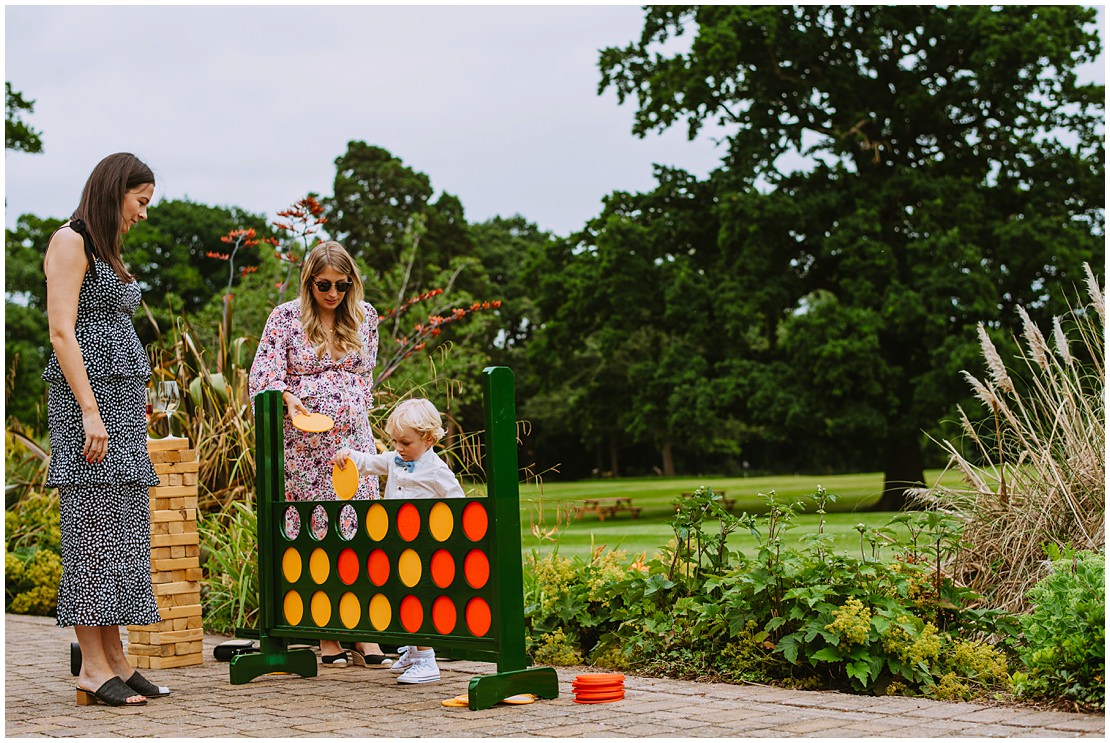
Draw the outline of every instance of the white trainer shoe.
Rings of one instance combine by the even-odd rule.
[[[415,684],[432,682],[440,680],[440,671],[433,653],[426,656],[416,656],[408,669],[397,678],[398,683],[409,684]]]
[[[399,658],[390,666],[390,670],[396,673],[402,673],[412,666],[415,660],[416,652],[415,647],[407,646],[403,648],[398,648],[401,652]]]

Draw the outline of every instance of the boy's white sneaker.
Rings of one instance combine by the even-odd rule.
[[[427,683],[440,680],[440,672],[433,653],[426,656],[416,656],[408,669],[397,678],[398,683],[409,684]]]
[[[396,673],[401,673],[405,671],[413,665],[417,652],[415,647],[406,646],[396,662],[390,666],[390,670]]]

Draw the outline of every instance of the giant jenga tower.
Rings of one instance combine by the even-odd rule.
[[[128,658],[133,666],[140,669],[163,669],[201,664],[203,660],[203,634],[200,593],[199,536],[197,524],[199,460],[186,438],[148,439],[148,452],[161,484],[149,490],[151,521],[151,565],[153,589],[162,620],[154,625],[129,626]]]

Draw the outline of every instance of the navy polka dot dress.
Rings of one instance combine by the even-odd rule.
[[[46,485],[59,489],[61,522],[63,575],[58,590],[57,625],[102,626],[155,623],[161,621],[151,585],[149,487],[159,484],[146,448],[145,387],[152,373],[131,319],[142,298],[137,282],[122,283],[109,264],[94,257],[82,224],[75,220],[71,226],[84,237],[90,266],[79,292],[75,332],[95,398],[108,434],[108,453],[102,461],[88,464],[82,453],[85,437],[81,411],[53,352],[41,378],[49,382],[48,415],[51,455]]]

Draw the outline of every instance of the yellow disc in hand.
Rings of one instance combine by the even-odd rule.
[[[345,462],[345,467],[341,469],[338,465],[333,464],[332,471],[332,480],[333,488],[338,499],[343,500],[347,500],[352,498],[358,490],[359,482],[359,476],[358,471],[353,461],[349,458]]]
[[[295,416],[292,420],[293,426],[305,432],[315,433],[316,432],[325,432],[329,430],[334,426],[334,422],[329,416],[319,413],[310,413]]]

